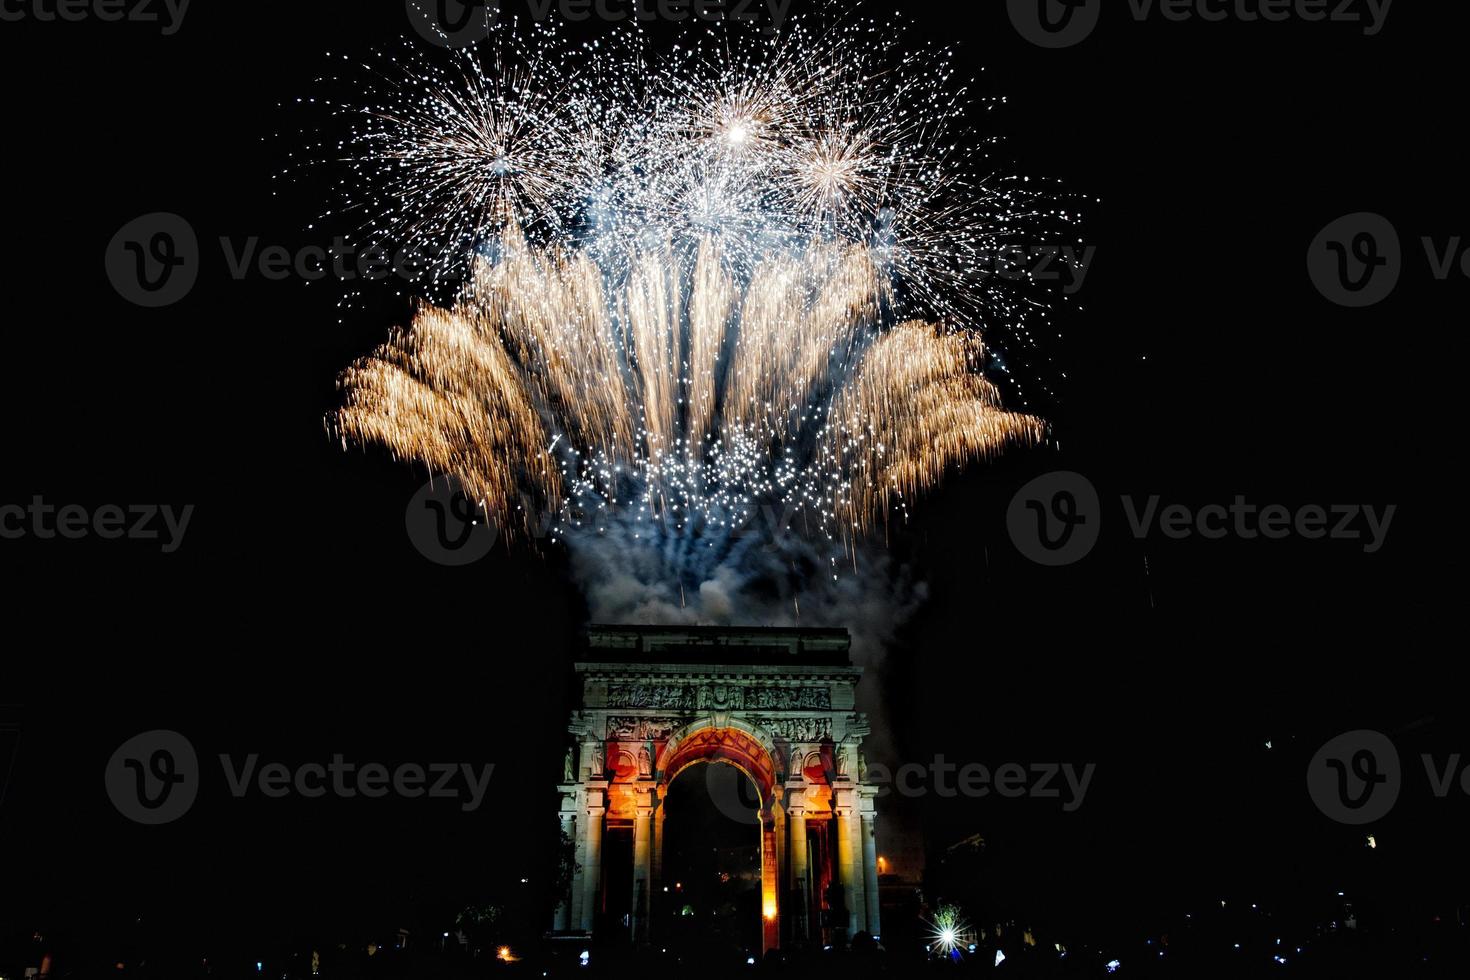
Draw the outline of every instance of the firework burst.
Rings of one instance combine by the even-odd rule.
[[[653,59],[634,31],[594,45],[566,45],[552,27],[537,27],[519,42],[509,30],[437,67],[413,58],[376,67],[384,94],[371,106],[337,105],[351,132],[341,143],[343,210],[359,215],[365,239],[420,258],[422,304],[407,328],[342,374],[343,406],[327,422],[342,443],[376,444],[458,479],[508,533],[530,533],[537,513],[555,513],[555,531],[572,545],[607,537],[657,553],[671,580],[697,582],[741,551],[741,529],[767,507],[835,554],[892,518],[951,469],[1045,434],[1038,418],[1004,410],[979,336],[999,320],[1012,327],[1043,308],[1008,293],[988,275],[985,260],[1040,217],[1067,219],[1016,180],[990,176],[962,123],[970,104],[945,50],[902,53],[889,26],[857,21],[833,28],[797,20],[781,38],[725,36]]]
[[[944,904],[937,909],[930,923],[930,952],[945,957],[958,960],[974,941],[970,924],[963,918],[959,908],[951,904]]]

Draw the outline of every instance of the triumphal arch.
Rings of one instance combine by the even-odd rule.
[[[569,893],[555,914],[557,932],[654,942],[653,897],[663,886],[665,799],[669,784],[688,767],[709,763],[735,766],[749,778],[760,798],[750,834],[759,847],[762,946],[767,950],[785,944],[844,942],[862,931],[880,936],[874,797],[878,788],[867,783],[862,740],[869,730],[864,714],[854,710],[854,688],[862,672],[849,659],[850,638],[845,630],[602,626],[589,629],[585,659],[576,664],[581,700],[568,725],[573,737],[560,786],[562,828],[575,843],[576,868]],[[610,882],[629,878],[606,867],[607,843],[614,834],[631,835],[631,896],[609,895]],[[631,909],[611,917],[609,909]]]

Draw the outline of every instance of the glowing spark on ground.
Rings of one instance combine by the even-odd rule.
[[[959,908],[953,905],[941,905],[936,911],[930,923],[930,950],[947,957],[958,958],[972,941],[969,924],[963,920]]]

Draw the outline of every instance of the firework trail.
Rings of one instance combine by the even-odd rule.
[[[421,303],[407,328],[341,374],[342,404],[327,426],[344,444],[378,445],[458,480],[508,536],[533,536],[544,513],[586,577],[595,615],[715,619],[758,579],[789,620],[809,579],[828,581],[829,603],[861,540],[906,514],[907,501],[935,486],[946,472],[1045,434],[1038,418],[1005,410],[987,369],[982,332],[1000,319],[1014,332],[1046,310],[989,277],[987,260],[1037,217],[1069,219],[1015,180],[984,176],[961,126],[967,102],[946,52],[899,53],[888,26],[861,22],[821,29],[800,21],[778,40],[722,36],[651,61],[635,32],[574,49],[544,27],[517,43],[509,32],[443,66],[388,61],[376,106],[338,106],[352,126],[339,151],[347,166],[341,210],[360,216],[364,237],[419,258]]]

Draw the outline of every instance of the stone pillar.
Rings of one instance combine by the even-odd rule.
[[[654,817],[653,830],[652,857],[652,889],[656,894],[661,887],[663,880],[663,867],[664,851],[663,846],[666,811],[666,803],[662,795],[663,787],[660,787],[660,796]]]
[[[788,812],[788,823],[790,838],[788,853],[790,857],[791,889],[793,900],[792,937],[799,942],[810,940],[809,923],[810,898],[807,887],[808,867],[808,843],[804,807],[799,803],[793,803]]]
[[[859,903],[860,897],[857,888],[857,870],[854,850],[855,840],[852,808],[850,804],[835,807],[837,830],[837,874],[843,905],[847,912],[846,936],[849,940],[861,926],[865,911]]]
[[[761,894],[763,931],[762,942],[762,953],[780,946],[779,903],[777,895],[780,879],[777,855],[776,826],[773,819],[765,818],[761,824],[762,885]]]
[[[634,822],[632,928],[632,935],[635,943],[647,943],[649,936],[648,929],[651,905],[651,830],[653,811],[649,792],[639,793]]]
[[[583,869],[583,883],[584,887],[580,926],[583,932],[592,933],[598,905],[601,865],[601,850],[605,810],[602,792],[593,790],[589,795],[585,836],[585,865]]]
[[[558,932],[568,931],[571,927],[572,908],[575,894],[574,887],[575,882],[568,882],[568,892],[562,898],[556,909],[553,927]],[[570,807],[575,805],[575,798],[564,801],[564,807],[560,814],[561,831],[575,842],[577,841],[576,813]]]
[[[851,850],[853,861],[852,890],[853,895],[852,914],[848,923],[848,936],[850,940],[859,931],[866,930],[866,880],[863,868],[863,848],[861,834],[862,828],[857,805],[856,800],[849,814],[848,831],[852,838]]]
[[[773,806],[772,811],[775,821],[775,844],[777,876],[776,881],[776,888],[778,899],[784,913],[786,904],[783,890],[789,878],[789,860],[787,842],[787,817],[786,808],[779,802]],[[780,794],[782,789],[778,786],[775,793]]]
[[[875,828],[876,815],[872,798],[865,794],[861,801],[862,807],[860,814],[863,870],[865,885],[866,913],[866,929],[874,937],[881,937],[880,910],[880,896],[878,879]]]

